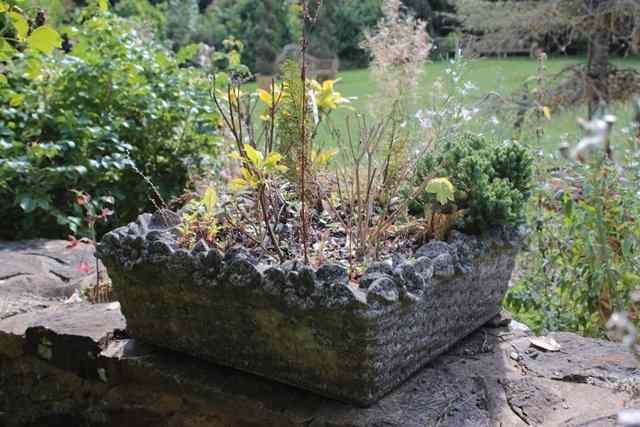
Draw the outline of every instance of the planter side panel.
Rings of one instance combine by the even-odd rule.
[[[501,302],[508,288],[508,284],[515,264],[515,250],[495,248],[483,255],[474,259],[470,270],[464,274],[458,273],[449,279],[435,278],[426,288],[424,297],[419,301],[378,310],[373,316],[372,321],[375,330],[371,353],[374,357],[371,363],[378,368],[376,372],[377,389],[374,395],[379,399],[438,356],[446,351],[459,341],[479,328],[499,313]]]
[[[113,264],[110,272],[116,293],[127,321],[127,329],[132,336],[159,346],[190,354],[224,365],[274,379],[332,397],[347,400],[354,400],[352,396],[371,396],[374,378],[366,363],[370,358],[365,340],[367,327],[366,319],[358,315],[358,307],[338,308],[299,307],[285,303],[281,295],[272,295],[259,289],[241,287],[229,277],[199,285],[194,284],[193,278],[176,276],[165,264],[142,264],[126,271]]]

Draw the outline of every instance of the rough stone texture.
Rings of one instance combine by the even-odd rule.
[[[108,268],[115,292],[128,322],[128,332],[137,339],[307,389],[326,396],[369,406],[408,378],[420,368],[495,316],[508,285],[521,239],[513,230],[496,230],[481,239],[454,233],[449,242],[432,242],[419,249],[417,260],[405,260],[398,257],[394,262],[377,264],[365,274],[360,287],[350,284],[342,267],[330,264],[317,271],[296,261],[288,261],[281,265],[263,265],[241,247],[223,254],[201,242],[190,252],[176,246],[178,217],[169,210],[140,216],[137,222],[107,234],[98,246],[98,255]]]
[[[639,407],[640,402],[636,399],[640,377],[635,361],[621,345],[589,339],[566,333],[552,335],[561,346],[560,352],[545,352],[531,347],[526,332],[519,327],[482,328],[459,343],[376,404],[365,409],[321,397],[305,391],[188,356],[144,344],[123,334],[124,320],[116,304],[95,305],[76,304],[46,309],[0,321],[0,427],[67,426],[104,427],[110,426],[145,427],[337,427],[514,426],[538,425],[551,426],[610,426],[615,424],[615,415],[621,409]]]
[[[68,248],[69,242],[60,240],[31,240],[18,242],[8,242],[0,241],[0,306],[0,319],[39,309],[43,309],[60,303],[65,299],[70,297],[76,290],[85,288],[95,281],[95,264],[94,249],[92,245],[80,244],[74,248]],[[79,268],[83,261],[89,267],[89,271]]]

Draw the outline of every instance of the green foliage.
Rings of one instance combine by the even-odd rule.
[[[640,286],[640,227],[637,222],[640,212],[640,204],[637,193],[640,176],[638,172],[637,154],[628,153],[624,156],[628,160],[626,172],[611,164],[597,162],[586,165],[560,165],[560,176],[535,192],[530,217],[533,228],[530,238],[531,252],[524,256],[523,262],[527,267],[523,275],[507,295],[506,306],[537,332],[543,333],[554,330],[572,330],[586,335],[601,336],[606,335],[606,323],[614,312],[628,311],[636,322],[638,315],[629,295]],[[541,179],[548,180],[551,172],[545,168],[540,171]]]
[[[198,0],[169,0],[167,5],[166,18],[166,25],[165,29],[167,38],[170,40],[171,47],[176,51],[180,48],[194,42],[193,33],[198,24],[199,17]]]
[[[368,55],[360,46],[364,38],[363,29],[374,27],[382,15],[381,10],[381,0],[344,0],[340,5],[336,12],[336,24],[337,50],[342,62],[350,66],[365,66],[368,61]]]
[[[212,245],[216,243],[216,238],[221,228],[218,222],[218,194],[214,187],[208,187],[205,191],[201,198],[192,199],[187,206],[185,206],[180,227],[180,237],[178,242],[180,246],[191,250],[200,239],[205,240],[208,244]]]
[[[301,132],[302,128],[310,129],[310,124],[312,123],[311,108],[307,108],[305,116],[302,115],[303,98],[306,90],[305,85],[300,78],[300,72],[298,64],[293,61],[287,61],[283,66],[283,79],[285,91],[281,98],[280,105],[277,112],[278,134],[278,144],[277,151],[284,156],[286,165],[292,173],[298,175],[300,167],[299,151],[304,148],[307,154],[310,155],[309,149],[311,132],[305,132],[304,139]]]
[[[180,67],[173,55],[138,33],[132,24],[96,9],[90,14],[86,12],[71,34],[75,46],[68,56],[59,51],[47,56],[32,50],[14,54],[5,69],[6,81],[0,85],[0,228],[5,234],[2,238],[33,236],[58,236],[77,231],[80,220],[71,190],[75,189],[92,194],[96,200],[105,196],[114,196],[116,215],[112,218],[118,225],[130,221],[140,212],[151,207],[150,190],[140,173],[150,178],[165,199],[181,193],[191,172],[211,165],[220,142],[216,132],[217,116],[208,102],[208,81],[195,70]]]
[[[256,13],[260,18],[257,24],[256,31],[256,62],[254,72],[265,75],[271,75],[275,74],[274,66],[279,50],[278,44],[283,42],[278,33],[278,26],[282,23],[278,21],[278,2],[274,0],[261,0],[256,7]]]
[[[262,62],[260,66],[267,66],[289,39],[287,29],[287,8],[283,1],[267,0],[218,0],[211,5],[202,16],[198,29],[192,36],[192,41],[201,41],[218,48],[222,48],[222,41],[231,37],[243,41],[245,48],[242,53],[242,63],[255,71],[259,55]]]
[[[318,17],[308,30],[307,34],[309,46],[308,51],[310,54],[320,58],[332,58],[337,55],[338,45],[336,21],[336,14],[339,7],[340,0],[323,0],[319,11],[315,10],[316,2],[310,1],[310,14]]]
[[[448,177],[455,190],[455,204],[463,213],[460,226],[470,232],[481,232],[493,226],[505,224],[516,225],[523,221],[525,203],[530,189],[532,173],[532,160],[525,148],[515,141],[507,141],[496,143],[476,135],[466,134],[461,137],[456,137],[443,141],[430,153],[420,159],[417,166],[416,185],[431,177]],[[435,195],[427,193],[416,198],[410,206],[412,213],[417,214],[424,212],[425,204],[433,203]]]
[[[165,31],[167,20],[165,13],[162,9],[153,5],[147,0],[119,0],[116,4],[113,11],[118,15],[125,18],[129,18],[141,22],[149,27],[155,34],[156,38],[161,39],[166,37]]]

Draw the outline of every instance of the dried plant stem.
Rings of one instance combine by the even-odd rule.
[[[279,258],[280,262],[284,262],[284,257],[278,241],[275,236],[274,232],[272,228],[267,209],[267,205],[266,201],[264,184],[258,190],[258,195],[260,206],[268,236]]]

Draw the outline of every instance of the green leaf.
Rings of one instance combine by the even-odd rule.
[[[36,29],[27,39],[28,46],[50,55],[54,49],[61,47],[61,38],[57,31],[48,26],[41,26]]]
[[[455,189],[452,183],[446,178],[436,178],[429,181],[429,182],[426,188],[426,192],[431,194],[435,194],[437,201],[442,205],[446,204],[449,201],[454,201],[454,197]]]
[[[178,64],[182,64],[193,58],[197,53],[199,49],[199,44],[195,43],[194,44],[190,44],[184,47],[179,50],[176,56],[176,60]]]
[[[98,0],[98,5],[99,9],[103,12],[107,12],[109,9],[109,4],[108,0]]]
[[[17,51],[2,37],[0,37],[0,61],[10,60],[15,53]]]
[[[3,13],[9,10],[10,6],[6,3],[4,2],[0,2],[0,13]]]
[[[22,41],[26,38],[29,29],[29,25],[27,20],[20,12],[12,11],[8,13],[12,20],[17,32],[17,38]]]
[[[32,198],[28,195],[24,195],[20,197],[19,202],[20,207],[22,208],[24,212],[28,213],[34,210],[36,205],[34,203]]]
[[[30,58],[27,62],[26,72],[25,73],[26,77],[30,80],[34,80],[38,78],[41,74],[42,66],[42,62],[37,58]]]
[[[82,39],[74,45],[70,53],[71,55],[79,58],[85,60],[87,59],[87,53],[89,52],[90,46],[87,40],[86,39]]]

